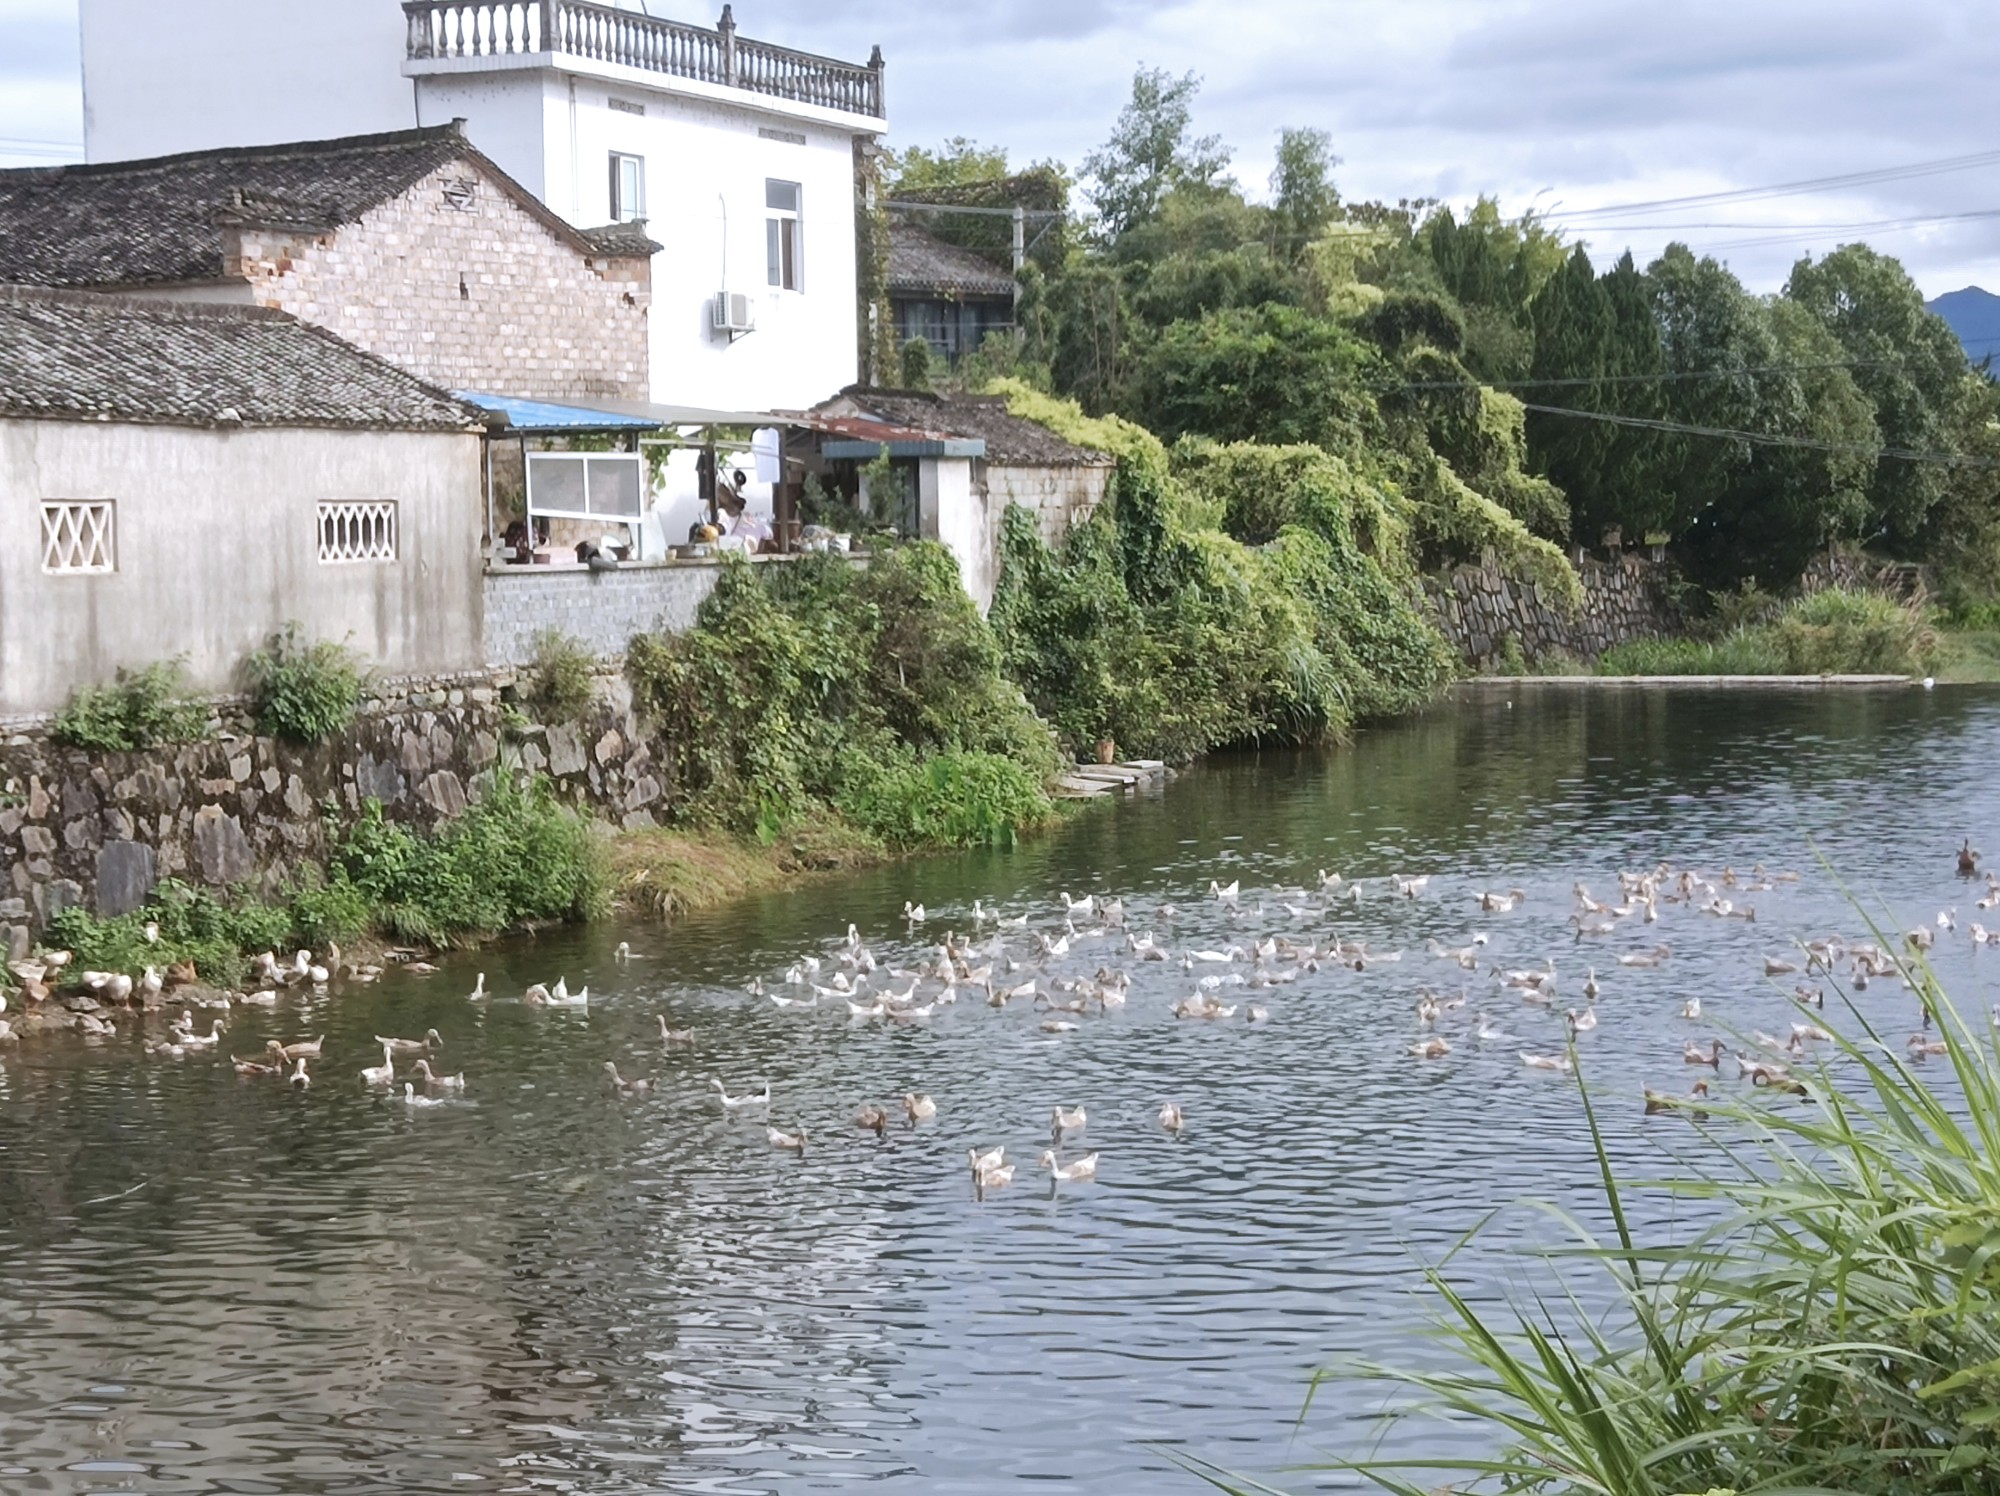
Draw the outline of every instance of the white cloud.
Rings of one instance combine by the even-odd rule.
[[[1196,128],[1221,134],[1237,151],[1237,177],[1255,191],[1265,180],[1279,126],[1314,125],[1331,131],[1349,197],[1498,196],[1509,206],[1558,203],[1564,210],[1818,177],[1978,151],[1990,140],[1990,79],[2000,75],[2000,39],[1986,6],[1935,0],[1563,0],[989,0],[977,5],[894,0],[742,0],[734,14],[747,35],[857,59],[878,41],[887,55],[894,144],[930,144],[954,134],[1008,147],[1017,161],[1054,157],[1074,166],[1107,134],[1140,63],[1204,76]],[[74,0],[0,0],[0,137],[76,138]],[[1986,169],[1745,205],[1681,221],[1817,225],[2000,209],[2000,169]],[[2000,219],[1863,234],[1902,257],[1931,294],[1974,281],[2000,287]],[[1741,246],[1752,230],[1689,227],[1680,236],[1723,255],[1754,288],[1775,289],[1800,251],[1829,249],[1851,235],[1828,229],[1796,244]],[[1664,232],[1590,234],[1594,253],[1658,252]],[[720,5],[648,0],[652,12],[712,25]]]

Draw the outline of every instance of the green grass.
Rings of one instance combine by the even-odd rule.
[[[1937,672],[1939,680],[1955,683],[1988,683],[2000,681],[2000,630],[1960,630],[1947,632],[1944,637],[1944,659]]]
[[[1766,621],[1739,624],[1714,639],[1662,639],[1633,641],[1607,652],[1598,662],[1598,673],[1606,675],[1784,675],[1873,674],[1918,676],[1934,675],[1947,654],[1933,611],[1924,603],[1905,603],[1875,594],[1828,589],[1795,601]]]

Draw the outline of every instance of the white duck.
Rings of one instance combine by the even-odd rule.
[[[465,1077],[463,1072],[451,1075],[440,1075],[433,1071],[427,1059],[417,1060],[416,1069],[427,1085],[445,1091],[463,1092],[465,1088]]]
[[[770,1089],[767,1081],[761,1094],[755,1095],[730,1096],[720,1078],[712,1078],[711,1084],[718,1093],[720,1103],[725,1110],[735,1110],[758,1106],[768,1106],[770,1102]]]
[[[1049,1169],[1053,1182],[1070,1182],[1094,1180],[1100,1156],[1095,1152],[1088,1154],[1065,1165],[1059,1164],[1054,1150],[1043,1150],[1038,1164]]]
[[[365,1085],[372,1086],[386,1086],[393,1083],[395,1074],[393,1060],[390,1050],[385,1045],[383,1053],[383,1064],[378,1067],[365,1067],[359,1072]]]

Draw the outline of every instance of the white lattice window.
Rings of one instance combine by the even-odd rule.
[[[395,561],[398,555],[398,505],[393,502],[340,502],[318,504],[318,557],[322,564]]]
[[[41,507],[43,571],[58,574],[101,574],[116,571],[115,526],[115,503],[110,501],[86,501],[82,502],[44,502]]]

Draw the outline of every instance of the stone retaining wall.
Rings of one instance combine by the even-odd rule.
[[[379,799],[392,819],[428,827],[461,812],[500,763],[547,774],[564,800],[627,827],[651,824],[663,791],[620,680],[602,681],[598,707],[578,726],[513,726],[503,698],[512,676],[496,674],[409,682],[370,702],[350,732],[328,744],[302,749],[251,733],[237,704],[222,705],[223,730],[212,740],[137,753],[92,753],[56,745],[43,727],[21,727],[0,741],[0,939],[18,956],[49,914],[80,904],[107,915],[139,908],[160,879],[172,878],[212,890],[277,895],[303,864],[324,859],[329,817],[336,826],[352,818],[366,799]]]
[[[1529,663],[1560,654],[1587,661],[1626,641],[1675,633],[1681,619],[1667,588],[1668,568],[1633,556],[1614,561],[1585,560],[1580,567],[1584,603],[1574,615],[1536,584],[1508,578],[1493,562],[1462,566],[1444,580],[1427,580],[1426,588],[1441,629],[1466,661],[1477,667],[1499,662],[1508,638],[1514,638]]]

